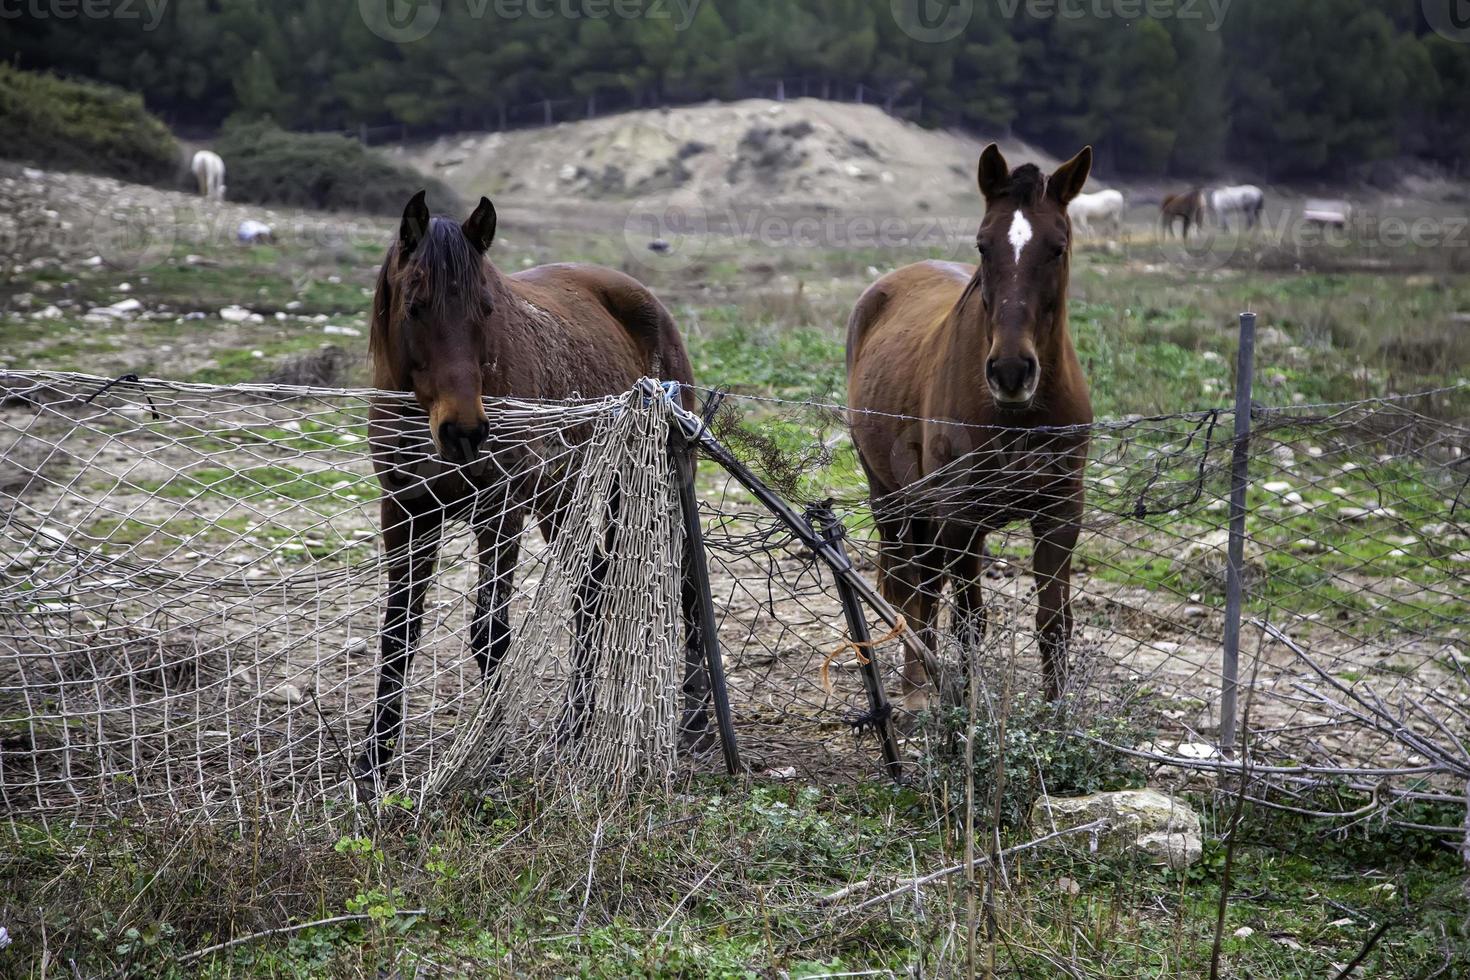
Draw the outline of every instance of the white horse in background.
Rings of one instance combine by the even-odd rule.
[[[210,200],[223,201],[225,193],[225,166],[221,156],[209,150],[200,150],[193,155],[190,170],[197,180],[200,194]]]
[[[1211,190],[1207,195],[1207,202],[1211,213],[1224,229],[1229,230],[1228,218],[1232,214],[1240,214],[1247,229],[1254,228],[1260,221],[1264,203],[1264,194],[1260,187],[1249,185],[1224,186]]]
[[[1114,235],[1120,234],[1125,204],[1123,194],[1116,190],[1104,190],[1094,193],[1085,193],[1077,195],[1068,206],[1067,211],[1074,225],[1083,233],[1090,233],[1093,221],[1109,227]]]

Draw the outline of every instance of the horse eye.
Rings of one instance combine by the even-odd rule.
[[[977,251],[982,258],[987,257],[988,254],[988,250],[984,242],[977,242],[976,247],[977,247]]]

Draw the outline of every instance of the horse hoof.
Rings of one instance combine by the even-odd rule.
[[[717,740],[716,734],[711,728],[709,716],[706,711],[686,711],[681,721],[679,731],[679,741],[681,753],[697,758],[707,754],[714,746]]]
[[[933,707],[933,699],[929,687],[927,686],[906,692],[902,698],[902,704],[903,710],[913,715],[916,715]]]

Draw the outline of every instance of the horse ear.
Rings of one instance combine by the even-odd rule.
[[[1009,182],[1010,170],[997,144],[991,143],[982,152],[979,162],[978,182],[982,194],[987,202],[1001,195]]]
[[[477,250],[483,254],[493,242],[497,225],[497,213],[490,199],[482,196],[475,210],[462,226],[462,230],[466,237]]]
[[[1058,167],[1048,180],[1047,193],[1055,202],[1064,208],[1081,192],[1089,176],[1093,154],[1092,149],[1089,144],[1070,160]]]
[[[403,214],[399,232],[399,255],[405,257],[412,253],[427,233],[430,221],[430,215],[426,203],[426,190],[420,190],[409,201]]]

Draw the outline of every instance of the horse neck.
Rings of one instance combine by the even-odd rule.
[[[509,280],[486,259],[487,284],[494,312],[485,322],[487,367],[485,374],[485,396],[504,397],[539,392],[539,379],[526,376],[539,368],[535,358],[526,356],[538,346],[537,333],[527,304],[511,287]]]

